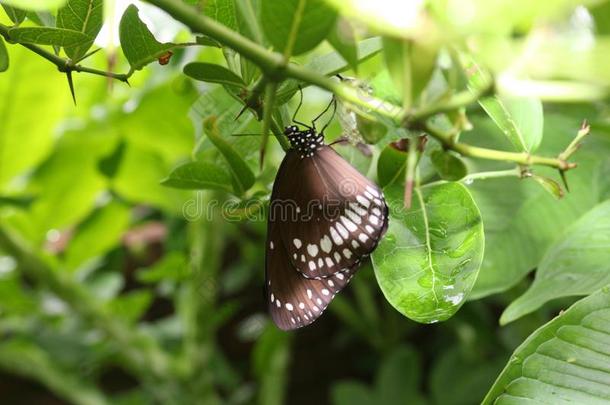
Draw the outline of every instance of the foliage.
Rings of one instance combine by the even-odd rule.
[[[610,6],[606,1],[547,1],[531,2],[348,0],[150,0],[113,15],[102,0],[0,0],[0,227],[0,370],[39,383],[66,402],[82,404],[199,403],[469,404],[474,403],[514,403],[522,399],[590,403],[608,401],[608,299],[610,236],[610,124],[608,119]],[[329,312],[307,329],[287,335],[269,322],[261,292],[264,263],[265,214],[276,171],[288,145],[281,128],[290,123],[302,87],[305,101],[297,119],[308,122],[335,96],[340,106],[326,134],[328,143],[346,137],[333,147],[360,171],[382,186],[390,207],[390,226],[371,259],[329,307]],[[23,402],[25,389],[3,396],[9,402]]]

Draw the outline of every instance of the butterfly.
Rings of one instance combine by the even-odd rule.
[[[324,132],[330,121],[318,132],[315,127],[316,121],[329,110],[332,104],[336,110],[336,103],[334,98],[326,109],[312,121],[311,127],[296,120],[296,115],[302,103],[302,96],[292,119],[295,124],[286,127],[284,132],[293,147],[288,150],[278,170],[272,192],[268,219],[265,272],[265,294],[269,312],[274,322],[280,329],[289,330],[300,328],[313,322],[321,315],[337,293],[347,285],[364,259],[370,255],[387,229],[388,221],[388,209],[381,189],[355,169],[330,146],[324,143]]]

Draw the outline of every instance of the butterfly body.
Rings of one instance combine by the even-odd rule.
[[[292,146],[281,163],[273,188],[269,213],[266,264],[266,294],[269,312],[277,326],[285,330],[295,329],[309,324],[318,318],[336,294],[345,287],[362,262],[374,249],[387,227],[388,210],[381,190],[353,167],[329,146],[324,144],[324,136],[313,128],[302,130],[293,125],[286,128],[285,133]]]

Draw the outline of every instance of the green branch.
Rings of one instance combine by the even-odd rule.
[[[455,142],[452,137],[429,128],[425,121],[431,116],[469,105],[493,89],[492,81],[475,92],[469,90],[456,94],[447,101],[424,107],[419,110],[409,111],[364,93],[353,87],[313,71],[305,67],[290,63],[281,54],[269,50],[212,19],[194,11],[192,7],[178,0],[148,0],[148,2],[164,10],[176,19],[189,27],[193,32],[204,34],[233,49],[259,66],[269,80],[280,81],[290,77],[329,91],[346,102],[363,109],[368,113],[374,113],[389,119],[398,125],[424,129],[446,147],[466,156],[495,160],[514,162],[523,165],[543,165],[553,167],[563,171],[573,168],[576,165],[559,158],[549,158],[523,153],[507,152],[482,148]]]
[[[43,48],[33,44],[16,42],[11,38],[9,33],[10,27],[0,24],[0,34],[10,43],[17,43],[35,53],[54,64],[60,72],[66,73],[71,72],[82,72],[114,79],[127,83],[130,76],[132,75],[133,70],[126,74],[119,74],[86,67],[74,62],[69,59],[58,56],[53,53],[48,51]]]
[[[424,130],[442,143],[445,148],[450,149],[464,156],[472,157],[490,160],[513,162],[525,166],[539,165],[552,167],[562,171],[565,171],[576,167],[576,163],[571,163],[559,157],[555,158],[546,157],[534,155],[526,152],[511,152],[479,147],[457,142],[455,142],[454,137],[450,134],[445,133],[431,125],[424,125]]]

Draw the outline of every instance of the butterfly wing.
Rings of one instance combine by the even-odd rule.
[[[266,296],[268,304],[268,309],[275,324],[282,330],[292,330],[308,325],[318,318],[340,290],[345,287],[353,275],[353,271],[337,272],[332,276],[319,280],[306,278],[292,266],[282,240],[277,223],[269,222],[268,229],[266,263]]]
[[[272,197],[273,214],[280,214],[282,224],[280,232],[289,260],[296,269],[306,277],[318,279],[327,277],[359,265],[361,261],[373,251],[386,228],[388,211],[382,192],[378,187],[355,169],[328,145],[317,148],[314,156],[302,159],[293,151],[288,152],[278,172]]]

